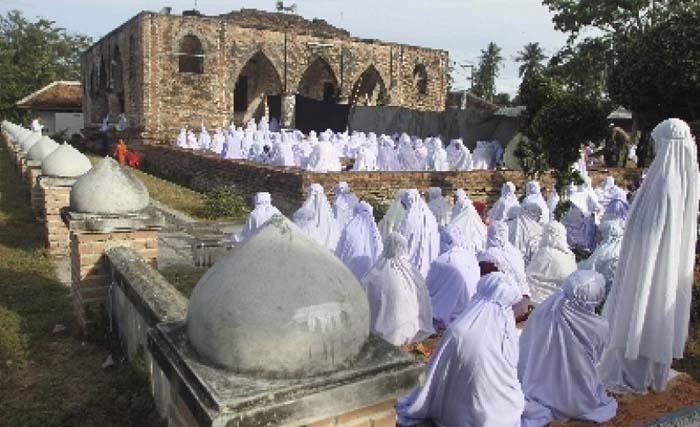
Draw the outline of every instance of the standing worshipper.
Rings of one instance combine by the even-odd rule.
[[[483,250],[485,246],[487,233],[487,228],[473,204],[463,189],[459,189],[455,191],[455,202],[451,217],[450,226],[458,228],[465,239],[465,248],[469,250],[477,252]],[[447,244],[441,240],[441,252],[447,249]]]
[[[203,125],[202,125],[198,140],[198,146],[200,150],[209,150],[211,146],[211,137],[208,132],[205,126]]]
[[[185,148],[192,149],[197,149],[198,147],[198,143],[197,139],[193,130],[189,129],[187,132],[187,137],[186,139],[187,143],[187,147]]]
[[[185,128],[181,128],[180,132],[177,137],[176,141],[176,145],[180,148],[187,148],[187,129]]]
[[[456,140],[454,148],[454,155],[449,159],[452,161],[451,170],[458,171],[468,171],[473,169],[472,155],[467,147],[463,143],[461,139]]]
[[[432,325],[432,314],[430,298],[421,273],[408,261],[407,243],[404,237],[396,233],[391,233],[384,242],[383,253],[360,283],[367,294],[370,310],[370,332],[397,346],[425,340],[434,332]]]
[[[656,126],[652,132],[656,156],[636,197],[627,220],[617,270],[610,294],[602,312],[611,325],[611,340],[603,356],[599,369],[604,382],[611,390],[644,393],[651,387],[655,391],[665,391],[672,360],[682,358],[688,332],[695,249],[697,234],[698,192],[698,169],[696,144],[687,123],[678,119],[668,119]]]
[[[122,166],[126,165],[126,160],[128,152],[128,149],[125,141],[121,138],[119,138],[116,146],[113,152],[113,156],[117,159],[118,163]]]
[[[302,207],[295,212],[293,216],[293,221],[297,225],[318,243],[332,251],[335,251],[338,239],[338,231],[331,206],[326,197],[323,187],[319,184],[311,184],[308,190],[308,196]]]
[[[279,210],[271,204],[271,195],[267,192],[259,192],[255,194],[254,202],[255,207],[248,216],[247,220],[243,228],[239,234],[235,234],[231,236],[232,243],[239,243],[243,241],[255,231],[261,227],[273,216],[277,214],[281,214]]]
[[[478,283],[476,296],[467,308],[448,328],[434,351],[426,368],[424,383],[406,396],[399,398],[396,407],[398,425],[413,425],[428,422],[438,426],[501,427],[519,427],[521,415],[524,408],[524,397],[517,376],[518,354],[518,339],[512,307],[520,301],[521,295],[518,287],[506,274],[495,272],[482,277]]]
[[[322,133],[319,141],[313,148],[309,156],[306,166],[306,170],[316,172],[338,172],[342,169],[338,154],[338,153],[331,143],[327,134]],[[316,136],[310,133],[309,140],[316,140]]]
[[[332,205],[334,217],[339,231],[342,230],[345,226],[352,218],[354,214],[355,208],[359,202],[359,198],[355,194],[350,191],[349,185],[344,181],[340,181],[334,188],[335,198]]]
[[[383,244],[381,236],[375,222],[373,214],[373,207],[368,203],[363,201],[358,203],[354,210],[354,215],[350,221],[342,230],[336,251],[336,255],[353,273],[359,281],[364,277],[378,259],[383,250]]]
[[[223,150],[225,141],[225,137],[223,133],[221,128],[217,128],[215,133],[212,139],[210,150],[217,155],[221,155]]]
[[[601,382],[596,368],[609,337],[609,326],[607,320],[596,314],[595,308],[603,302],[605,294],[603,277],[595,271],[579,270],[566,277],[563,288],[547,299],[531,314],[519,339],[520,351],[518,367],[518,374],[527,403],[522,418],[522,427],[539,427],[547,425],[556,419],[564,421],[575,419],[604,423],[615,417],[617,410],[617,402],[607,394],[605,387]]]
[[[537,251],[526,269],[527,278],[532,300],[536,304],[540,304],[560,288],[565,278],[577,269],[575,256],[567,244],[566,229],[562,224],[556,221],[550,221],[544,228],[542,240]]]
[[[433,213],[437,221],[439,226],[445,226],[449,223],[451,219],[452,207],[442,194],[442,189],[439,187],[429,187],[428,192],[429,199],[428,206]]]
[[[541,218],[542,214],[540,205],[534,202],[526,201],[521,205],[521,209],[514,225],[514,231],[511,235],[511,243],[522,252],[525,264],[527,267],[538,248],[543,232],[543,228],[541,224]]]
[[[409,190],[401,189],[396,191],[394,200],[387,210],[384,216],[379,222],[378,227],[382,236],[382,239],[386,239],[390,233],[394,232],[403,219],[406,213],[406,210],[402,202],[403,194]]]
[[[601,274],[605,278],[606,290],[606,297],[609,293],[616,273],[621,248],[623,233],[623,229],[620,221],[607,221],[602,223],[599,229],[603,239],[589,258],[579,263],[577,268],[582,269],[593,270]]]
[[[531,202],[539,205],[541,212],[541,217],[540,223],[543,225],[550,220],[550,210],[548,204],[545,200],[541,193],[540,184],[536,181],[530,181],[526,184],[525,191],[525,198],[523,199],[523,203]]]
[[[434,138],[434,147],[433,151],[429,154],[428,167],[431,170],[439,172],[450,171],[450,165],[448,159],[448,155],[446,151],[442,145],[442,141],[438,138]]]
[[[480,271],[475,251],[466,248],[467,243],[460,228],[448,226],[441,233],[449,249],[439,256],[431,265],[426,278],[426,285],[430,294],[433,311],[434,326],[443,329],[460,314],[464,311],[476,293],[476,285],[480,278]]]
[[[431,263],[439,254],[440,239],[437,221],[418,191],[415,189],[410,189],[403,193],[402,199],[402,203],[407,212],[397,229],[398,233],[405,237],[408,243],[408,249],[409,259],[414,266],[419,270],[423,277],[426,276]]]

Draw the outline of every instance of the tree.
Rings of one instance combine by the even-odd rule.
[[[614,63],[615,52],[613,48],[613,41],[610,36],[594,38],[587,38],[574,45],[570,44],[558,51],[551,59],[547,68],[547,74],[557,79],[569,90],[582,96],[602,99],[608,97],[607,78],[610,70]]]
[[[499,106],[503,106],[504,107],[512,105],[512,101],[509,93],[503,92],[496,94],[493,99],[493,103]]]
[[[493,101],[496,91],[495,80],[498,75],[503,58],[501,55],[501,48],[491,41],[485,50],[481,50],[481,54],[478,68],[475,74],[475,78],[474,93],[490,102]]]
[[[42,18],[33,23],[24,18],[21,12],[14,10],[0,17],[0,117],[11,120],[17,120],[19,116],[14,104],[18,100],[55,80],[80,80],[80,55],[92,42],[88,36],[67,33],[65,29],[56,27],[54,22]]]
[[[526,44],[521,51],[519,51],[514,61],[521,63],[519,70],[519,76],[522,77],[528,72],[541,72],[545,69],[543,63],[547,58],[538,42]]]

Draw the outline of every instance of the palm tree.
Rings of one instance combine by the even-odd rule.
[[[518,52],[515,61],[520,63],[519,72],[520,77],[529,72],[539,72],[543,71],[544,67],[543,63],[547,58],[542,48],[538,42],[526,44],[522,50]]]
[[[497,46],[494,42],[490,42],[485,50],[481,50],[481,54],[477,71],[476,70],[474,92],[489,102],[494,98],[496,91],[495,80],[498,75],[503,58],[501,55],[501,48]]]

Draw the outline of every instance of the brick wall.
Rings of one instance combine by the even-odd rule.
[[[41,173],[41,166],[40,162],[32,162],[26,167],[25,174],[26,183],[30,191],[30,203],[33,213],[37,216],[43,216],[43,202],[38,181],[38,178]]]
[[[396,190],[404,188],[416,188],[424,192],[431,186],[441,187],[445,196],[459,188],[464,188],[473,200],[492,201],[498,198],[502,184],[511,180],[516,186],[519,195],[523,193],[526,180],[520,171],[415,172],[360,172],[314,173],[295,168],[284,168],[262,165],[253,162],[237,160],[224,160],[213,155],[160,145],[146,145],[144,149],[145,156],[144,167],[148,172],[200,192],[205,192],[222,185],[231,185],[250,200],[257,191],[269,191],[272,195],[274,204],[285,213],[289,214],[299,207],[305,198],[307,188],[314,183],[320,183],[330,196],[335,184],[341,181],[348,182],[352,190],[361,198],[371,197],[388,202],[393,200]],[[598,185],[606,175],[613,175],[620,186],[629,185],[642,174],[639,169],[607,169],[589,171],[594,185]],[[548,173],[539,181],[543,189],[550,189],[553,181]]]
[[[70,251],[70,238],[69,229],[61,217],[61,209],[70,205],[69,204],[71,186],[66,184],[60,185],[56,185],[49,177],[39,177],[39,183],[38,194],[42,201],[43,209],[44,227],[46,236],[45,241],[46,247],[51,254],[56,255],[69,255]]]
[[[158,247],[157,238],[158,230],[141,230],[105,233],[85,233],[71,230],[70,237],[71,275],[72,281],[71,292],[73,300],[73,304],[80,327],[84,332],[89,333],[93,325],[98,322],[104,312],[105,303],[111,278],[105,259],[105,252],[113,247],[125,246],[130,248],[155,268],[157,264]]]

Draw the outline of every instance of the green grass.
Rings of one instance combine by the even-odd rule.
[[[234,216],[223,216],[211,218],[208,214],[206,205],[207,201],[206,195],[154,176],[137,169],[131,169],[135,174],[146,186],[152,198],[174,209],[184,213],[197,220],[203,221],[226,220],[240,220],[244,218],[245,214]],[[95,154],[85,153],[94,165],[103,159],[103,157]]]
[[[200,279],[209,268],[187,267],[169,267],[160,270],[160,273],[179,291],[187,298],[189,299],[192,291]]]
[[[128,364],[120,364],[121,354],[111,341],[105,340],[108,346],[85,341],[76,330],[69,289],[56,279],[52,260],[43,248],[43,227],[36,222],[30,209],[27,191],[20,181],[4,145],[0,143],[0,264],[0,307],[14,314],[4,318],[19,319],[19,334],[27,349],[19,355],[24,359],[13,363],[14,369],[0,371],[0,426],[119,426],[128,425],[151,426],[159,425],[145,375]],[[101,365],[111,353],[118,365],[108,369],[102,369]],[[55,325],[64,325],[68,330],[53,333]],[[6,361],[0,361],[6,369]]]

